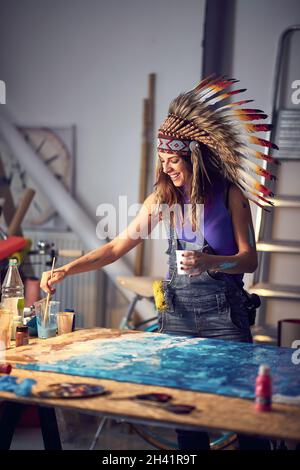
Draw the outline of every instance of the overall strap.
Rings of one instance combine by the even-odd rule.
[[[170,239],[172,248],[174,248],[176,250],[178,247],[178,243],[177,238],[176,229],[173,223],[170,220]]]

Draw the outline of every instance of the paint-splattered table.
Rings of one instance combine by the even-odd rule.
[[[12,363],[13,368],[12,375],[22,378],[31,378],[37,381],[33,388],[34,393],[43,390],[53,383],[64,382],[84,382],[103,385],[111,394],[91,398],[75,399],[44,399],[32,397],[18,397],[11,393],[0,391],[0,398],[16,403],[36,403],[44,409],[48,407],[62,408],[95,415],[123,418],[130,422],[158,425],[171,428],[217,430],[232,431],[264,437],[300,441],[300,407],[297,403],[300,381],[299,366],[295,369],[291,361],[287,362],[290,349],[256,346],[227,342],[132,331],[123,331],[98,328],[78,331],[46,340],[33,340],[31,345],[8,350],[0,362]],[[252,398],[254,387],[253,379],[258,364],[267,360],[274,366],[278,402],[285,400],[284,394],[295,386],[294,403],[274,403],[272,412],[262,413],[255,412]],[[191,414],[183,415],[175,414],[159,406],[132,400],[134,395],[150,392],[163,392],[172,395],[172,403],[196,405],[196,409]],[[290,377],[284,385],[275,369],[276,359],[280,372]],[[243,360],[246,370],[241,374]],[[55,448],[55,442],[47,446]]]

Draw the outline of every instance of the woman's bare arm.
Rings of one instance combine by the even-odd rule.
[[[67,276],[102,268],[107,265],[112,263],[124,255],[140,243],[147,237],[158,221],[158,214],[153,210],[155,201],[154,193],[152,193],[144,202],[142,207],[135,218],[122,233],[119,234],[116,238],[102,246],[61,267],[55,269],[51,281],[50,278],[50,271],[44,272],[41,281],[41,287],[46,293],[54,293],[53,285],[59,282]]]

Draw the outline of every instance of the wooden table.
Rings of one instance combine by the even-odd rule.
[[[26,404],[37,404],[40,408],[41,423],[46,435],[45,448],[59,448],[60,443],[55,436],[56,423],[53,408],[73,410],[78,412],[114,418],[122,418],[129,422],[173,428],[179,428],[193,430],[199,429],[210,431],[215,430],[230,431],[276,439],[294,440],[300,443],[300,407],[280,404],[273,404],[273,410],[268,413],[259,413],[254,410],[253,402],[250,400],[184,390],[174,388],[162,387],[123,382],[66,375],[49,372],[40,372],[13,368],[12,375],[22,378],[31,378],[36,380],[37,384],[33,387],[33,391],[38,391],[53,383],[66,381],[71,382],[84,382],[103,385],[106,389],[112,393],[106,396],[78,399],[43,399],[31,397],[18,397],[11,393],[0,391],[0,398],[17,407]],[[69,344],[78,341],[86,341],[97,338],[108,338],[112,340],[123,334],[141,334],[136,331],[123,331],[97,328],[99,329],[80,330],[73,333],[46,340],[32,340],[31,350],[39,348],[40,344],[46,345],[59,353]],[[196,405],[196,410],[187,415],[180,415],[169,412],[158,406],[127,399],[137,394],[150,392],[162,392],[171,394],[175,403]],[[7,350],[5,359],[0,360],[13,364],[26,361],[26,353],[28,346]],[[15,424],[9,417],[8,412],[2,421],[2,438],[4,439],[9,425],[12,432]],[[6,436],[6,447],[9,440]]]

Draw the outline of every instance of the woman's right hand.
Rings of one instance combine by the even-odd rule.
[[[58,270],[54,270],[53,274],[51,279],[51,271],[45,271],[42,275],[40,286],[41,289],[48,294],[54,294],[56,290],[53,287],[53,285],[58,283],[62,281],[67,275],[67,273],[64,269],[60,269]]]

